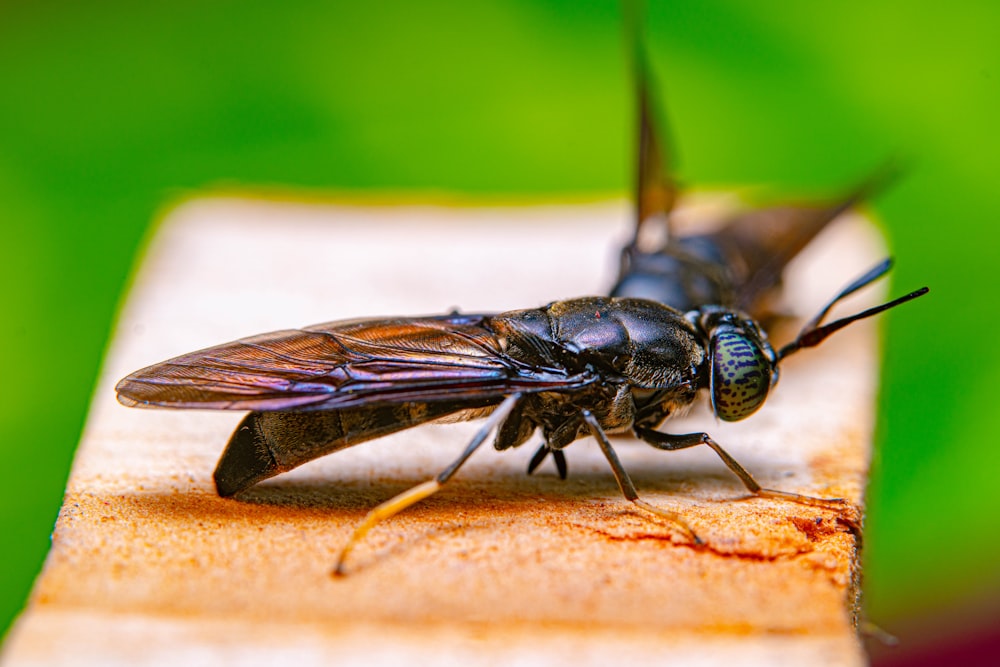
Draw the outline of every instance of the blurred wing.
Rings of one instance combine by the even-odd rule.
[[[755,303],[769,291],[780,284],[781,276],[788,263],[832,221],[848,210],[874,195],[898,175],[898,165],[889,163],[868,178],[847,195],[832,203],[782,206],[756,210],[741,215],[712,235],[717,245],[730,260],[730,267],[737,275],[735,281],[739,286],[735,306],[753,313]]]
[[[748,312],[754,312],[754,306],[764,295],[780,284],[783,272],[789,262],[831,222],[855,202],[851,199],[837,205],[827,207],[811,206],[783,206],[754,210],[741,215],[713,234],[715,244],[728,259],[728,264],[737,288],[734,305]]]
[[[652,234],[651,225],[662,225],[659,235],[664,241],[670,238],[671,226],[670,215],[678,199],[679,187],[672,177],[672,156],[667,154],[663,143],[667,138],[657,122],[655,111],[657,105],[638,15],[631,20],[629,37],[633,51],[633,62],[638,114],[638,163],[636,187],[636,225],[632,245],[640,245],[640,235]]]
[[[119,401],[127,406],[248,410],[310,410],[445,400],[481,403],[517,391],[533,392],[582,386],[590,382],[590,377],[570,376],[559,369],[531,368],[504,355],[496,335],[488,328],[488,316],[453,315],[436,317],[353,320],[264,334],[191,353],[142,369],[123,379],[116,387]]]
[[[637,184],[637,213],[635,242],[637,243],[642,226],[655,223],[666,225],[666,238],[670,237],[670,216],[678,197],[678,187],[675,181],[669,177],[651,108],[649,91],[647,82],[643,81],[639,91],[640,116],[639,122],[638,171]]]

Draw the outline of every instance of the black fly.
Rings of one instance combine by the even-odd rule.
[[[658,449],[673,450],[704,444],[712,448],[752,493],[804,503],[838,503],[839,499],[819,499],[761,487],[743,467],[705,433],[671,435],[656,428],[707,390],[715,415],[729,422],[744,419],[763,405],[782,359],[802,348],[814,346],[842,327],[924,294],[927,288],[827,325],[821,323],[832,304],[887,272],[887,261],[841,291],[792,343],[775,352],[760,324],[744,310],[776,283],[787,259],[767,247],[744,245],[736,232],[713,237],[687,237],[650,250],[640,250],[638,229],[657,216],[668,219],[677,192],[663,176],[644,71],[640,69],[640,173],[636,240],[624,249],[622,274],[610,297],[588,297],[555,302],[543,307],[492,314],[467,314],[351,320],[255,336],[181,356],[138,371],[121,380],[116,387],[121,404],[139,407],[200,408],[250,411],[232,435],[213,476],[220,496],[232,496],[265,479],[332,452],[434,420],[487,419],[456,460],[434,478],[379,505],[370,512],[341,551],[335,572],[343,573],[346,556],[370,528],[440,489],[494,430],[497,450],[521,445],[540,429],[545,443],[531,465],[535,467],[551,450],[562,473],[566,467],[561,451],[578,438],[591,434],[597,441],[625,497],[643,510],[675,522],[695,544],[701,541],[681,517],[643,501],[611,445],[608,433],[629,432]],[[764,269],[748,263],[746,281],[740,282],[733,258],[741,253],[761,258]],[[835,215],[836,207],[817,215],[825,221]],[[794,255],[797,242],[785,249]]]
[[[764,401],[770,387],[777,381],[777,362],[795,350],[815,345],[838,328],[926,293],[926,287],[875,309],[821,328],[820,323],[836,302],[884,275],[892,266],[887,259],[840,292],[800,333],[797,340],[774,354],[762,323],[773,317],[770,306],[787,264],[834,220],[884,187],[896,174],[896,166],[890,163],[837,201],[777,205],[734,214],[721,220],[707,221],[711,231],[682,235],[674,225],[675,209],[683,194],[673,172],[674,159],[663,143],[656,112],[657,101],[635,7],[625,2],[629,44],[632,50],[637,116],[637,162],[633,235],[620,252],[619,272],[610,296],[649,299],[687,313],[705,335],[710,363],[708,385],[714,416],[726,421],[737,421],[751,415]],[[551,453],[561,479],[567,476],[565,453],[542,444],[528,465],[530,475]],[[715,449],[750,489],[756,492],[756,482],[715,445]],[[705,433],[669,436],[684,446],[712,441]]]

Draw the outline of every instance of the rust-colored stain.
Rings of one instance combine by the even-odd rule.
[[[812,542],[815,542],[829,535],[837,530],[834,523],[819,516],[813,517],[789,516],[788,520]]]

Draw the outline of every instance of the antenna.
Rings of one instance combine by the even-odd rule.
[[[780,349],[777,356],[779,362],[789,355],[801,349],[817,346],[830,335],[852,323],[875,315],[928,293],[930,288],[924,287],[888,302],[821,326],[822,321],[836,303],[885,275],[892,268],[892,258],[887,258],[844,288],[811,320],[803,328],[794,340]]]

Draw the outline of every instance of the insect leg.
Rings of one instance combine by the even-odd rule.
[[[819,505],[841,504],[846,501],[841,498],[820,498],[765,488],[760,485],[747,470],[706,433],[672,434],[663,433],[649,428],[638,428],[634,430],[638,437],[656,448],[666,450],[678,450],[704,444],[713,449],[731,471],[737,475],[748,490],[757,496],[788,500],[804,504]]]
[[[588,410],[583,410],[582,415],[608,461],[618,484],[624,496],[637,507],[660,518],[666,519],[676,524],[689,534],[694,544],[702,544],[702,541],[686,522],[676,513],[655,506],[640,499],[633,483],[616,454],[606,434],[593,414]]]
[[[551,453],[559,476],[563,481],[567,478],[568,470],[567,462],[563,451],[559,449],[552,449],[544,442],[536,452],[529,463],[527,471],[530,476],[545,459],[548,454]]]
[[[463,452],[452,464],[433,479],[411,488],[378,505],[369,512],[353,533],[339,554],[336,565],[332,573],[335,576],[343,576],[345,572],[345,561],[352,549],[374,526],[435,493],[452,477],[465,462],[482,444],[491,431],[508,416],[523,394],[516,393],[507,397],[490,415]]]
[[[556,466],[559,477],[563,480],[567,480],[568,468],[565,453],[561,450],[555,448],[552,452],[553,459]]]
[[[530,476],[546,458],[550,450],[546,443],[542,443],[530,461],[527,470],[527,472]]]

